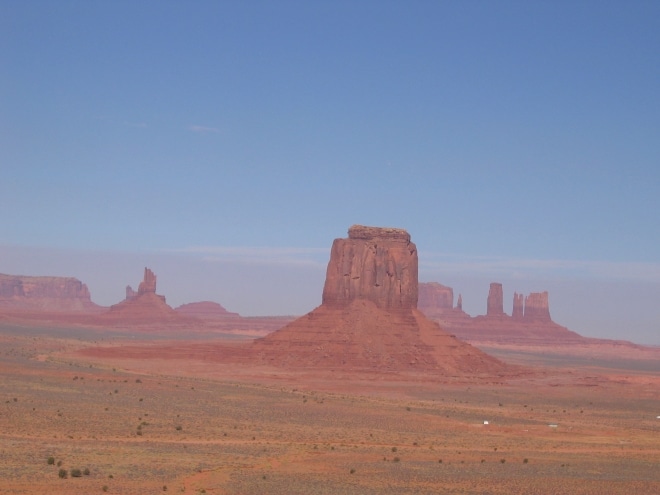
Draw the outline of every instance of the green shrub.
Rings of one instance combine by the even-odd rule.
[[[67,478],[68,474],[66,469],[61,468],[58,473],[59,478],[63,479]]]
[[[71,477],[80,477],[82,476],[82,472],[81,469],[75,468],[70,470]]]
[[[48,465],[53,465],[55,464],[55,460],[54,457],[50,456],[47,461]]]

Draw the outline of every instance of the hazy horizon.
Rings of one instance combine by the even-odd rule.
[[[158,289],[172,305],[207,299],[243,314],[302,314],[319,304],[331,242],[355,223],[406,228],[420,251],[420,281],[438,281],[462,294],[466,312],[483,315],[489,282],[503,282],[508,313],[513,292],[549,291],[552,320],[584,335],[660,345],[660,92],[659,2],[447,2],[415,1],[314,2],[36,1],[0,3],[0,267],[1,274],[74,276],[88,284],[94,301],[105,306],[122,300],[126,284],[137,286],[146,265],[158,274]]]
[[[192,302],[212,301],[244,316],[304,315],[320,304],[332,239],[327,248],[189,248],[174,252],[145,252],[93,251],[0,245],[0,273],[29,276],[73,276],[88,284],[93,302],[108,307],[124,299],[126,284],[137,289],[145,267],[152,269],[158,278],[157,292],[165,296],[172,307]],[[614,263],[587,263],[578,261],[493,259],[484,257],[471,259],[439,253],[426,253],[420,248],[419,282],[438,282],[454,288],[454,304],[461,293],[464,311],[473,316],[485,314],[490,281],[503,283],[505,312],[511,315],[513,294],[548,291],[552,320],[586,337],[626,340],[648,345],[660,345],[660,336],[657,331],[657,301],[660,294],[660,285],[654,279],[660,266],[649,264],[632,267]],[[19,273],[8,273],[8,267],[16,268]]]

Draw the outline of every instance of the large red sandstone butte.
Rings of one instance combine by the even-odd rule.
[[[378,371],[413,371],[436,372],[444,375],[489,374],[501,372],[508,368],[505,364],[448,334],[417,310],[418,284],[418,266],[417,249],[405,230],[354,225],[349,230],[349,238],[334,240],[331,252],[321,306],[277,331],[253,342],[251,352],[265,364],[295,368],[369,370]]]
[[[345,306],[356,299],[369,299],[378,307],[385,309],[409,309],[417,306],[418,290],[418,265],[417,250],[408,233],[402,229],[368,227],[355,225],[349,228],[347,239],[335,239],[332,246],[330,260],[328,265],[322,299],[324,305],[340,308]]]

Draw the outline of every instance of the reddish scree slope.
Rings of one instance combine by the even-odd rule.
[[[322,305],[274,333],[252,342],[251,354],[264,364],[290,368],[335,368],[392,371],[434,371],[446,374],[465,374],[498,373],[506,370],[506,365],[494,358],[444,332],[440,327],[414,308],[404,311],[390,311],[379,308],[370,300],[356,300],[341,309]]]

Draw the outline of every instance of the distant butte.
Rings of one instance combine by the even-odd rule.
[[[157,324],[162,322],[183,324],[192,322],[195,320],[178,313],[166,303],[166,297],[156,294],[156,276],[149,268],[145,268],[143,280],[139,285],[138,292],[133,291],[128,285],[125,300],[110,307],[108,311],[100,316],[109,323],[118,324]]]
[[[436,283],[420,283],[420,311],[460,338],[474,344],[494,343],[501,344],[545,345],[552,346],[589,342],[594,339],[588,339],[552,321],[550,316],[548,292],[531,293],[526,297],[522,294],[514,293],[511,317],[505,313],[503,303],[503,285],[495,282],[491,283],[486,305],[486,315],[471,317],[458,306],[453,308],[453,302],[448,304],[446,298],[441,301],[437,300],[438,287],[445,287]],[[449,298],[448,292],[446,287],[444,290]]]
[[[250,354],[265,364],[290,368],[438,372],[446,375],[489,374],[501,372],[508,368],[505,364],[448,334],[417,310],[418,292],[418,259],[416,247],[405,230],[354,225],[348,230],[348,238],[336,239],[332,246],[321,305],[306,315],[297,319],[274,333],[253,342]]]

